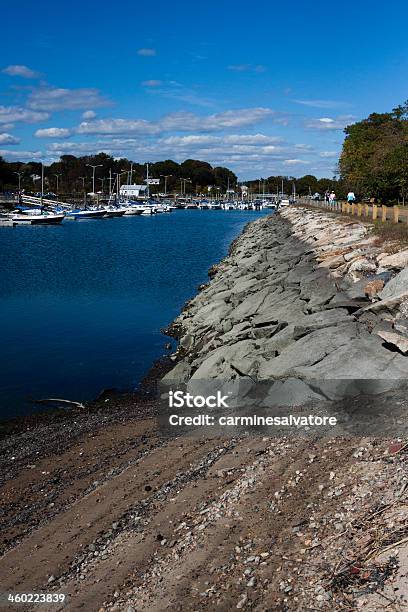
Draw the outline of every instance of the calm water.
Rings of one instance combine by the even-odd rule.
[[[194,295],[199,284],[206,281],[208,268],[226,254],[230,243],[247,222],[264,214],[252,211],[175,211],[151,217],[133,217],[71,222],[65,222],[60,226],[0,227],[0,305],[1,327],[0,362],[0,418],[29,413],[36,409],[29,398],[58,397],[80,401],[93,398],[104,388],[130,389],[135,387],[154,361],[165,352],[164,345],[168,340],[159,331],[176,317],[186,300]]]

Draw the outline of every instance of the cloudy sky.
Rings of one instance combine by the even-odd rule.
[[[119,6],[88,0],[71,0],[70,5],[43,0],[40,4],[24,0],[3,7],[9,27],[2,28],[0,80],[0,155],[9,160],[41,160],[47,163],[66,153],[80,155],[104,151],[116,157],[124,156],[139,162],[171,158],[178,162],[191,157],[231,167],[241,180],[274,174],[333,176],[345,126],[373,111],[387,111],[407,98],[408,43],[405,32],[406,4],[396,0],[391,11],[385,11],[383,1],[345,0],[340,4],[317,1],[295,0],[290,3],[256,0],[252,3],[226,0],[194,4],[181,0],[171,3],[158,0],[153,4],[122,0]]]

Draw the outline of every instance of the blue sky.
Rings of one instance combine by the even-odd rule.
[[[241,180],[274,174],[332,176],[341,146],[344,126],[373,112],[387,111],[408,98],[408,40],[405,29],[407,10],[404,2],[397,0],[390,7],[377,0],[344,0],[340,3],[300,1],[284,2],[209,0],[205,3],[157,1],[153,3],[122,0],[117,6],[111,3],[72,0],[68,3],[20,1],[3,6],[0,78],[0,154],[9,160],[42,160],[47,163],[64,154],[84,155],[104,151],[116,157],[124,156],[139,162],[170,158],[180,161],[190,157],[233,168]]]

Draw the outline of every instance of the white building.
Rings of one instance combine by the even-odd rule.
[[[130,184],[132,185],[122,185],[120,188],[120,196],[127,198],[142,198],[146,196],[147,190],[147,185]]]

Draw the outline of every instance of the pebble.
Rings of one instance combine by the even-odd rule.
[[[241,598],[236,605],[236,608],[239,609],[243,608],[246,604],[247,600],[247,596],[245,593]]]

